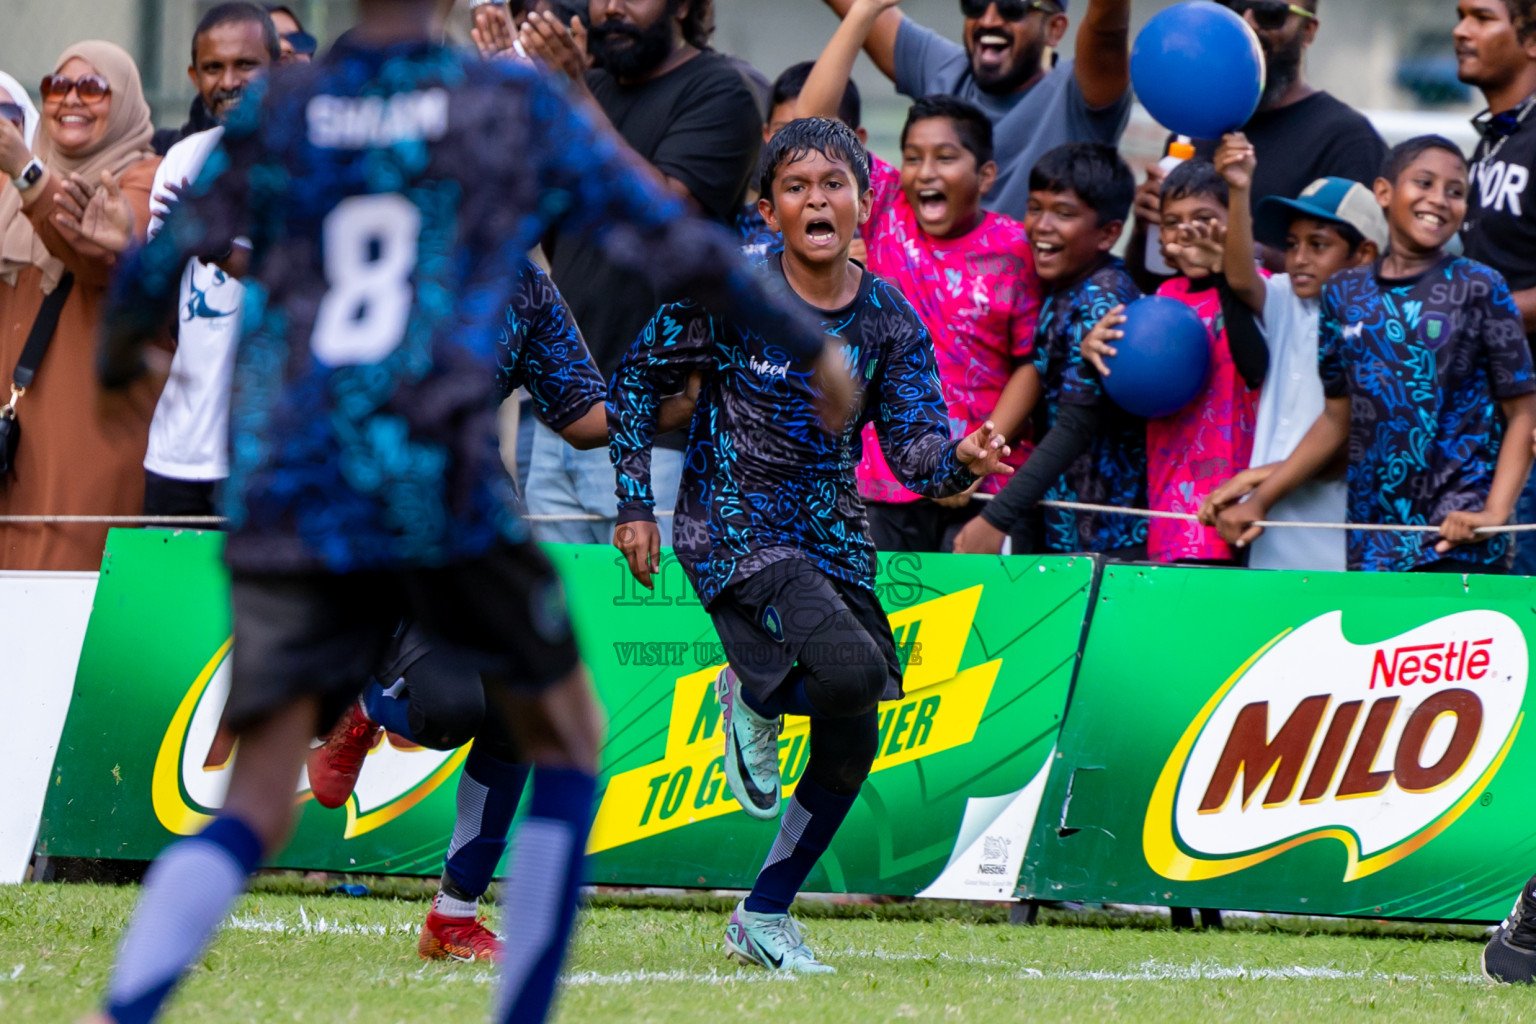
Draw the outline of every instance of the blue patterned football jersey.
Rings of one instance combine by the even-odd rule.
[[[494,63],[423,41],[376,49],[344,36],[319,63],[283,70],[236,111],[200,179],[153,242],[129,258],[106,315],[103,378],[109,385],[132,374],[138,346],[163,323],[187,257],[223,254],[236,236],[250,238],[253,248],[232,392],[228,562],[238,570],[254,572],[340,572],[445,564],[476,556],[501,538],[521,541],[527,533],[511,509],[512,486],[499,457],[496,428],[498,350],[526,251],[556,225],[593,235],[613,260],[647,274],[663,295],[696,297],[737,314],[807,358],[824,344],[813,323],[767,295],[745,265],[729,232],[690,217],[616,138],[571,104],[558,81],[517,63]]]
[[[606,399],[606,386],[563,296],[548,275],[534,263],[524,259],[514,295],[498,335],[497,350],[497,397],[504,400],[519,388],[526,388],[533,402],[535,414],[552,430],[561,431],[588,413],[592,406]]]
[[[1318,364],[1327,397],[1351,399],[1348,481],[1348,519],[1351,523],[1436,525],[1454,511],[1482,511],[1494,478],[1503,427],[1498,401],[1536,392],[1532,360],[1520,313],[1502,276],[1484,264],[1449,256],[1424,274],[1403,281],[1380,278],[1380,264],[1348,270],[1330,279],[1323,292]],[[1435,534],[1351,531],[1347,560],[1351,571],[1407,571],[1442,559],[1507,568],[1514,554],[1508,534],[1438,555]]]
[[[1146,422],[1121,411],[1109,398],[1096,371],[1082,355],[1082,341],[1113,307],[1135,301],[1142,295],[1118,258],[1111,258],[1081,282],[1046,296],[1037,327],[1035,364],[1040,373],[1046,430],[1055,425],[1062,404],[1102,409],[1106,425],[1090,450],[1079,456],[1045,496],[1045,500],[1076,502],[1139,509],[1147,508]],[[1135,517],[1043,508],[1045,550],[1056,552],[1109,552],[1146,543],[1147,520]]]
[[[729,586],[784,558],[804,558],[829,576],[873,590],[876,557],[854,474],[862,456],[860,431],[872,421],[889,464],[905,487],[933,498],[965,491],[976,479],[956,456],[930,336],[915,312],[895,288],[866,270],[856,300],[839,312],[805,309],[820,317],[824,331],[839,338],[860,397],[844,433],[834,438],[820,426],[809,367],[795,364],[780,347],[753,331],[689,303],[665,306],[641,334],[611,383],[609,402],[611,452],[617,469],[620,523],[651,518],[650,453],[660,395],[678,391],[691,371],[702,371],[705,380],[691,429],[674,523],[674,551],[707,607]],[[763,272],[783,279],[780,256],[763,263]]]

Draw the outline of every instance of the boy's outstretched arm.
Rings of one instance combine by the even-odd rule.
[[[796,104],[796,117],[815,117],[836,118],[859,52],[882,17],[896,6],[901,0],[855,0],[844,14],[842,22],[817,60],[801,91]]]
[[[1257,487],[1247,501],[1228,508],[1217,516],[1216,525],[1223,539],[1237,548],[1244,548],[1264,533],[1263,528],[1252,525],[1266,519],[1273,505],[1303,483],[1321,473],[1347,441],[1350,427],[1351,405],[1349,397],[1327,397],[1324,411],[1292,454],[1275,468],[1265,481]]]
[[[897,35],[904,15],[894,9],[894,2],[887,5],[887,9],[880,12],[872,28],[867,30],[861,43],[872,60],[883,74],[894,81],[896,77],[895,55]],[[822,0],[841,18],[847,18],[859,0]]]
[[[1090,0],[1086,13],[1078,28],[1075,73],[1079,88],[1090,109],[1103,108],[1115,103],[1125,94],[1130,84],[1129,52],[1130,44],[1130,0]]]
[[[1253,312],[1262,313],[1266,300],[1266,287],[1257,267],[1251,193],[1256,163],[1256,155],[1253,147],[1242,133],[1231,133],[1224,138],[1214,157],[1214,164],[1228,184],[1230,191],[1229,214],[1224,255],[1225,273],[1228,286]]]
[[[1095,406],[1064,404],[1055,424],[1042,440],[1023,467],[985,509],[962,530],[955,542],[955,554],[999,554],[1005,540],[1021,518],[1041,501],[1049,490],[1079,456],[1090,449],[1103,428],[1103,411]]]
[[[1452,512],[1441,524],[1441,539],[1435,550],[1442,554],[1461,544],[1478,543],[1488,538],[1475,532],[1480,527],[1503,526],[1511,521],[1519,496],[1525,485],[1533,463],[1532,449],[1522,441],[1536,429],[1536,394],[1528,394],[1514,398],[1502,400],[1500,405],[1507,423],[1504,436],[1507,442],[1502,444],[1489,494],[1483,512]]]

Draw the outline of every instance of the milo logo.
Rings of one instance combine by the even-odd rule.
[[[1244,665],[1219,689],[1187,729],[1159,777],[1144,826],[1144,851],[1152,868],[1172,880],[1199,880],[1231,874],[1319,838],[1341,842],[1349,855],[1343,880],[1360,878],[1398,862],[1434,839],[1472,805],[1496,773],[1520,728],[1529,657],[1523,634],[1511,618],[1497,612],[1477,610],[1449,616],[1384,641],[1360,646],[1344,638],[1342,612],[1331,612],[1279,637]]]

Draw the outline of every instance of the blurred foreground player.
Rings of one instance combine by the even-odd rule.
[[[328,731],[379,659],[400,618],[412,614],[496,680],[489,697],[538,775],[518,838],[506,903],[517,924],[495,1016],[501,1021],[540,1022],[549,1008],[574,916],[600,740],[600,715],[578,656],[558,579],[510,507],[511,488],[496,442],[496,345],[524,253],[556,224],[589,232],[617,259],[649,272],[659,289],[721,303],[807,362],[823,356],[823,337],[804,316],[777,304],[739,266],[730,236],[699,221],[546,79],[531,69],[480,62],[433,42],[447,3],[439,0],[359,0],[360,25],[313,65],[290,69],[260,103],[247,102],[229,117],[220,147],[156,240],[128,259],[107,313],[101,376],[108,387],[122,387],[142,371],[141,347],[169,320],[186,259],[217,257],[240,235],[252,242],[251,271],[232,391],[228,545],[236,644],[226,720],[241,740],[225,807],[203,833],[168,847],[147,875],[140,902],[124,935],[102,1020],[133,1024],[153,1020],[186,966],[194,961],[264,855],[280,849],[291,827],[295,787],[313,735]]]
[[[455,824],[438,890],[418,938],[417,950],[424,959],[500,960],[503,944],[479,916],[479,904],[506,849],[508,832],[529,776],[529,767],[503,716],[487,710],[498,678],[482,675],[451,646],[443,643],[410,618],[401,623],[380,667],[325,740],[309,754],[307,777],[315,800],[326,808],[342,808],[354,791],[367,755],[389,731],[391,744],[451,751],[473,741],[458,782]],[[533,263],[525,260],[497,342],[497,396],[502,399],[526,387],[538,418],[579,451],[607,446],[606,386],[569,309],[552,280]],[[665,430],[685,429],[694,412],[694,396],[686,393],[664,399],[660,416]],[[697,376],[688,383],[696,393]]]
[[[637,340],[612,382],[609,403],[620,512],[615,541],[641,585],[651,587],[660,548],[650,481],[650,449],[656,433],[657,400],[693,372],[705,373],[678,498],[673,548],[715,624],[730,663],[716,682],[726,733],[725,763],[730,789],[749,816],[770,821],[780,811],[779,735],[785,713],[811,718],[809,762],[752,892],[732,915],[725,938],[731,956],[780,972],[831,973],[806,945],[804,929],[787,911],[853,804],[877,754],[879,701],[901,698],[901,670],[888,620],[874,590],[875,552],[855,478],[862,426],[873,421],[889,466],[903,485],[929,498],[962,494],[981,477],[1012,471],[1000,463],[1009,451],[991,423],[953,442],[930,335],[896,288],[849,260],[850,246],[872,207],[869,157],[851,128],[829,118],[792,121],[770,141],[763,165],[760,207],[769,226],[783,234],[785,251],[760,264],[765,276],[787,283],[805,310],[837,338],[858,391],[843,429],[830,435],[815,424],[821,391],[797,354],[723,310],[693,303],[664,306]]]

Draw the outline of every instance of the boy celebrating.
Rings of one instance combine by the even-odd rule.
[[[1156,294],[1189,305],[1207,329],[1209,371],[1202,391],[1184,408],[1147,422],[1149,509],[1186,515],[1198,512],[1205,498],[1221,483],[1249,464],[1258,394],[1267,370],[1267,347],[1250,311],[1232,295],[1221,273],[1230,194],[1229,186],[1209,160],[1188,160],[1170,173],[1162,185],[1160,238],[1165,259],[1178,273],[1160,286]],[[1192,522],[1154,518],[1148,525],[1148,556],[1154,562],[1190,564],[1234,564],[1235,555],[1214,529]],[[1122,338],[1123,310],[1115,310],[1084,342],[1085,355],[1103,378],[1112,375],[1105,359],[1118,353],[1111,342]]]
[[[829,973],[804,942],[804,929],[787,914],[791,903],[853,804],[877,752],[877,703],[901,695],[900,669],[888,620],[874,591],[874,552],[855,485],[860,429],[872,420],[892,465],[906,485],[934,498],[961,493],[978,478],[1001,471],[1008,449],[988,424],[959,442],[951,441],[931,343],[921,321],[896,289],[849,259],[849,247],[871,204],[867,155],[855,134],[840,122],[820,118],[795,121],[773,139],[765,157],[761,186],[764,216],[785,238],[785,252],[761,265],[843,342],[847,364],[860,390],[846,429],[834,437],[816,428],[812,411],[817,391],[772,337],[693,305],[665,306],[642,334],[613,381],[609,405],[621,512],[615,540],[638,581],[650,587],[659,548],[648,475],[658,385],[702,369],[706,375],[692,429],[677,514],[675,552],[712,618],[731,663],[715,683],[724,716],[726,775],[734,796],[749,815],[769,821],[780,813],[778,738],[785,713],[811,717],[810,759],[755,888],[731,916],[726,943],[731,955],[780,972]]]
[[[558,578],[511,509],[511,486],[497,449],[495,363],[499,329],[524,252],[560,222],[596,236],[613,256],[646,271],[659,287],[700,290],[782,344],[787,358],[817,359],[824,341],[792,308],[777,306],[739,266],[729,235],[695,220],[545,76],[525,67],[479,62],[431,41],[448,4],[435,0],[359,0],[360,23],[317,62],[277,79],[268,98],[238,107],[200,179],[154,241],[128,259],[104,319],[103,383],[121,388],[143,371],[142,347],[169,319],[185,260],[224,253],[238,236],[252,240],[245,334],[238,345],[232,395],[229,560],[236,645],[226,720],[241,740],[225,805],[207,830],[167,847],[151,870],[124,936],[101,1020],[138,1024],[154,1019],[185,967],[195,960],[258,863],[286,840],[309,739],[330,729],[404,616],[413,615],[492,675],[487,695],[538,772],[518,839],[506,904],[519,923],[495,1019],[540,1022],[550,1005],[575,914],[601,735],[600,714],[578,657]]]
[[[1035,341],[1035,366],[1041,377],[1047,432],[1021,470],[986,508],[962,530],[954,545],[956,553],[999,554],[1008,535],[1023,526],[1041,499],[1142,508],[1146,500],[1146,435],[1145,422],[1125,413],[1112,403],[1082,350],[1084,339],[1111,311],[1141,297],[1120,259],[1110,253],[1123,231],[1135,189],[1133,174],[1112,146],[1075,142],[1048,152],[1032,171],[1026,228],[1033,248],[1036,270],[1047,290]],[[1049,509],[1044,511],[1044,550],[1059,552],[1100,552],[1129,561],[1145,557],[1146,521],[1136,518]]]
[[[870,270],[899,289],[931,332],[953,437],[962,437],[989,419],[1014,447],[1011,466],[1023,465],[1029,445],[1015,443],[1026,432],[1026,418],[1039,396],[1039,376],[1033,365],[1033,344],[1042,294],[1023,224],[981,207],[997,176],[991,123],[980,109],[946,95],[921,98],[912,107],[902,134],[901,171],[871,157],[874,208],[863,232]],[[860,494],[866,499],[873,541],[881,551],[940,551],[952,548],[954,536],[982,507],[967,496],[940,503],[921,499],[899,483],[866,430],[864,460],[858,472]],[[798,108],[801,116],[832,116],[865,39],[880,14],[894,5],[893,0],[858,0],[826,47],[802,89]],[[995,495],[1002,481],[987,480],[981,490]]]
[[[1323,413],[1295,451],[1242,503],[1222,511],[1217,520],[1223,536],[1242,547],[1258,537],[1273,505],[1319,472],[1348,443],[1348,523],[1438,525],[1440,534],[1350,531],[1347,563],[1352,571],[1506,572],[1514,553],[1508,535],[1481,536],[1477,529],[1507,524],[1532,464],[1532,451],[1524,441],[1536,425],[1536,381],[1520,315],[1502,276],[1485,265],[1445,254],[1444,246],[1457,232],[1467,209],[1468,170],[1459,148],[1444,138],[1425,135],[1393,149],[1374,188],[1389,225],[1390,249],[1379,263],[1338,273],[1323,289],[1318,362],[1327,400]],[[1519,443],[1500,444],[1505,432]]]
[[[1201,507],[1201,523],[1214,527],[1217,514],[1252,491],[1295,451],[1326,405],[1318,368],[1320,298],[1326,282],[1345,269],[1373,264],[1387,245],[1388,229],[1381,207],[1367,188],[1344,178],[1320,178],[1293,200],[1269,197],[1251,214],[1250,196],[1256,160],[1253,148],[1240,133],[1225,138],[1214,161],[1231,188],[1232,202],[1225,254],[1226,281],[1234,294],[1262,318],[1269,355],[1268,371],[1259,404],[1251,468],[1217,489]],[[1342,530],[1285,529],[1268,532],[1250,544],[1249,568],[1345,571],[1347,538]],[[1272,521],[1343,523],[1349,498],[1343,477],[1306,481],[1268,511]],[[1286,273],[1265,278],[1256,269],[1255,238],[1286,256]]]

